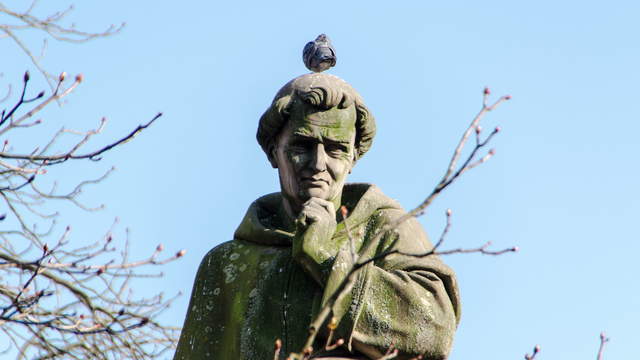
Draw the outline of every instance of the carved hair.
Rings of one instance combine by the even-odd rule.
[[[282,87],[276,95],[271,105],[260,118],[257,134],[257,140],[265,153],[269,156],[279,134],[288,122],[290,110],[293,104],[301,102],[323,110],[328,110],[334,107],[342,109],[355,105],[356,113],[355,161],[364,155],[370,148],[376,131],[375,119],[370,113],[359,94],[345,81],[333,75],[322,73],[312,73],[300,76],[292,80]]]

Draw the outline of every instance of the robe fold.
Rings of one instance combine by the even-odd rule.
[[[197,274],[187,315],[174,359],[273,359],[274,340],[282,340],[282,355],[300,351],[308,334],[308,327],[319,310],[345,276],[351,260],[350,244],[344,222],[339,222],[332,242],[338,250],[324,266],[327,273],[324,285],[293,257],[291,247],[294,234],[283,229],[279,213],[282,200],[280,192],[261,197],[251,204],[233,239],[214,248],[203,259]],[[366,265],[361,271],[349,296],[333,308],[339,322],[333,339],[343,338],[346,344],[336,352],[346,357],[375,359],[383,354],[391,344],[399,351],[398,359],[407,359],[420,354],[426,359],[446,359],[451,348],[454,334],[460,315],[460,300],[454,272],[436,256],[416,257],[395,254]],[[355,244],[355,250],[360,254],[365,246],[384,225],[406,213],[400,206],[381,192],[376,186],[368,184],[346,184],[343,190],[342,202],[349,210],[346,222]],[[432,247],[419,223],[412,217],[371,246],[372,253],[363,255],[369,257],[393,249],[406,253],[424,253]],[[322,332],[313,348],[321,348],[325,340]]]

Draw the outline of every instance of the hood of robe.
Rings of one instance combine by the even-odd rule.
[[[283,230],[281,215],[282,197],[281,193],[272,193],[259,198],[251,204],[235,233],[233,238],[266,245],[287,246],[291,245],[294,234]],[[347,224],[352,228],[368,220],[376,211],[384,209],[394,209],[403,210],[399,204],[385,195],[374,185],[366,183],[353,183],[344,185],[342,197],[342,204],[348,209]],[[341,220],[337,227],[336,233],[344,230],[345,224]]]
[[[294,233],[283,230],[281,215],[282,198],[281,193],[272,193],[259,198],[251,204],[234,235],[235,239],[271,246],[291,246]],[[348,215],[346,221],[351,229],[369,220],[372,215],[380,210],[392,209],[404,211],[397,201],[388,198],[376,185],[365,183],[353,183],[344,185],[342,197],[342,204],[348,208]],[[410,269],[424,269],[433,273],[443,282],[452,303],[456,317],[456,323],[460,322],[461,308],[458,286],[454,272],[436,256],[430,256],[425,258],[409,256],[392,256],[384,261],[400,264],[391,267]],[[337,225],[335,236],[342,236],[346,231],[344,221],[340,221]]]

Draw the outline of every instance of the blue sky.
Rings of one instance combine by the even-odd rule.
[[[89,241],[102,235],[117,215],[121,234],[130,227],[133,253],[143,258],[162,242],[168,251],[189,250],[184,259],[164,267],[164,280],[139,282],[135,291],[147,295],[161,289],[168,294],[185,293],[165,315],[166,323],[181,324],[198,263],[207,250],[230,238],[249,204],[260,195],[278,190],[277,173],[270,167],[254,138],[257,122],[279,88],[290,79],[306,72],[300,57],[304,44],[323,31],[333,39],[339,63],[330,72],[350,82],[361,94],[377,120],[379,131],[371,151],[358,163],[349,180],[371,182],[409,209],[420,202],[438,181],[461,134],[480,107],[483,86],[489,86],[494,94],[511,94],[514,98],[486,118],[484,128],[503,127],[495,140],[496,156],[488,163],[466,175],[435,202],[421,222],[433,239],[440,235],[446,208],[453,208],[453,227],[444,247],[474,247],[491,240],[496,248],[520,246],[520,253],[501,256],[457,255],[444,258],[458,273],[464,312],[451,359],[485,358],[518,359],[536,344],[542,345],[541,359],[573,359],[595,357],[599,332],[605,329],[612,339],[605,354],[609,360],[637,357],[637,325],[640,321],[640,293],[637,285],[639,242],[637,226],[640,209],[637,138],[640,125],[637,102],[640,79],[639,4],[630,1],[534,2],[498,1],[468,2],[197,2],[134,2],[114,0],[78,2],[69,19],[83,29],[100,30],[112,23],[127,22],[122,33],[82,45],[51,42],[43,64],[53,72],[84,73],[85,81],[62,108],[52,108],[44,115],[43,136],[63,125],[86,130],[95,126],[103,115],[111,119],[105,134],[92,143],[95,147],[124,134],[162,110],[165,115],[141,136],[106,156],[102,162],[62,167],[46,175],[68,185],[116,166],[113,176],[84,195],[87,204],[106,204],[105,211],[87,214],[62,205],[64,223],[74,224],[74,241]],[[11,42],[0,38],[2,83],[19,83],[23,70],[36,70]],[[35,45],[42,39],[35,34],[24,35]]]

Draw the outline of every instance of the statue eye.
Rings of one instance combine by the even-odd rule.
[[[327,145],[326,148],[326,152],[331,155],[334,156],[339,156],[344,154],[347,153],[347,149],[345,146],[337,144],[332,144],[334,145]]]
[[[295,145],[293,146],[289,146],[289,151],[295,153],[302,153],[306,152],[305,148],[299,146],[295,146]]]
[[[308,151],[309,146],[310,145],[303,141],[296,141],[288,145],[288,150],[295,153],[303,153]]]

